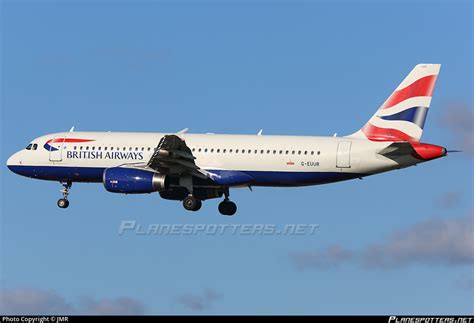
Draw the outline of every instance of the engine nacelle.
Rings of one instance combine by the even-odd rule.
[[[168,187],[168,179],[166,175],[144,170],[132,168],[113,167],[105,169],[103,176],[103,183],[106,190],[110,192],[128,194],[149,193],[159,191],[165,191]]]

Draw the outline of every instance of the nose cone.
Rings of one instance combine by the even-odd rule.
[[[20,164],[21,163],[19,159],[19,154],[18,152],[9,157],[6,163],[7,166],[12,172],[17,173],[17,168]]]

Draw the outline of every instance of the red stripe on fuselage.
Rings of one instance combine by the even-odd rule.
[[[430,75],[419,79],[408,86],[400,90],[393,92],[392,94],[383,105],[380,109],[386,109],[391,107],[407,99],[415,97],[426,96],[432,96],[433,90],[437,79],[437,75]]]
[[[64,138],[56,138],[54,139],[49,140],[45,143],[60,143],[64,142],[69,143],[78,143],[95,141],[96,140],[82,139]]]

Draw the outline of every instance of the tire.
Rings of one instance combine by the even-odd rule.
[[[218,207],[219,212],[223,215],[229,216],[233,216],[236,212],[237,211],[237,207],[235,203],[230,201],[224,201],[220,203]]]
[[[194,197],[190,195],[186,197],[185,198],[183,201],[183,206],[186,210],[191,211],[196,211],[200,209],[202,205],[202,202]]]
[[[58,207],[61,208],[65,209],[66,208],[69,206],[69,201],[66,199],[59,199],[57,203]]]
[[[202,201],[201,200],[197,200],[198,204],[197,202],[196,208],[192,211],[197,211],[201,209],[202,205]]]

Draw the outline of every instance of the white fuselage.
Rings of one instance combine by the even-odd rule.
[[[410,166],[420,161],[407,159],[404,165],[376,153],[388,146],[391,142],[375,142],[361,139],[340,137],[241,135],[193,134],[186,133],[177,135],[183,139],[194,155],[196,165],[212,174],[222,174],[222,172],[243,172],[255,179],[252,185],[273,186],[296,186],[320,184],[361,177],[398,168]],[[13,155],[7,163],[10,169],[19,174],[33,178],[64,181],[101,182],[104,169],[131,164],[147,164],[160,140],[166,134],[158,133],[71,132],[51,134],[37,138],[31,142],[36,149],[22,150]]]

